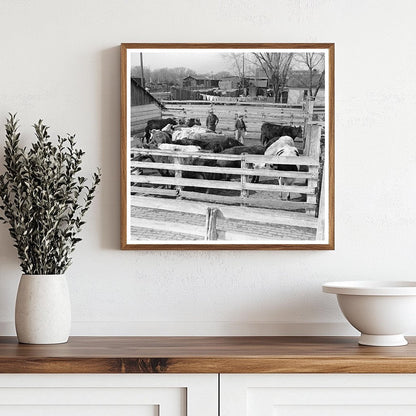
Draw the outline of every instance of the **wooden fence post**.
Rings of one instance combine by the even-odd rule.
[[[182,193],[183,187],[179,185],[176,185],[175,188],[177,192],[177,197],[178,199],[182,199]],[[182,161],[182,159],[178,157],[174,157],[174,164],[176,165],[180,165]],[[180,170],[175,170],[175,178],[182,178],[182,171]]]
[[[315,99],[311,98],[312,97],[307,97],[305,100],[305,112],[308,119],[308,122],[311,122],[313,119],[313,115]]]
[[[325,190],[325,184],[324,175],[322,175],[322,182],[319,201],[318,218],[318,225],[317,229],[316,238],[318,240],[324,240],[325,236],[326,228],[326,217]]]
[[[220,209],[208,207],[207,209],[206,218],[206,233],[205,240],[216,240],[218,239],[218,235],[216,227],[217,218],[219,210]]]
[[[309,143],[306,155],[312,158],[319,163],[320,151],[321,127],[320,125],[309,124],[310,132]],[[308,171],[314,174],[314,178],[307,181],[308,186],[316,189],[318,184],[318,180],[319,166],[310,166]],[[316,194],[307,196],[307,202],[315,204],[317,203],[317,198]],[[317,211],[315,207],[314,209],[308,209],[307,213],[315,215]]]
[[[307,130],[310,123],[312,122],[313,118],[314,105],[315,101],[309,97],[305,98],[305,99],[303,103],[304,119],[304,136],[306,139],[307,135]]]
[[[241,203],[243,206],[246,205],[246,200],[249,196],[249,192],[246,188],[247,177],[245,174],[241,174],[241,197],[242,201]],[[244,152],[241,156],[241,169],[247,169],[246,156]]]

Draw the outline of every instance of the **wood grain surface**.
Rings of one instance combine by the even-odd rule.
[[[409,338],[409,345],[401,347],[377,347],[359,346],[355,337],[71,337],[67,344],[49,345],[35,345],[19,344],[15,337],[0,337],[0,373],[7,373],[416,373],[416,338]]]

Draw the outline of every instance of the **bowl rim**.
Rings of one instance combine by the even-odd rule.
[[[322,291],[325,293],[346,295],[371,296],[416,296],[416,281],[375,281],[368,280],[366,281],[350,281],[328,282],[322,285]]]

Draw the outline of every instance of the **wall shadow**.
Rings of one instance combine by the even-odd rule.
[[[100,51],[100,93],[101,117],[99,130],[101,141],[101,164],[103,173],[101,187],[101,192],[102,204],[100,208],[100,216],[101,220],[100,227],[101,238],[100,240],[101,248],[118,250],[120,247],[120,194],[120,47],[117,46]]]

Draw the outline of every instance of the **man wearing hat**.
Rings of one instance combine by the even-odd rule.
[[[214,114],[214,110],[211,108],[208,113],[208,115],[206,121],[206,127],[211,130],[215,132],[216,128],[217,125],[219,121],[218,117]]]
[[[235,125],[235,139],[239,141],[243,144],[244,144],[244,139],[246,132],[246,125],[243,119],[244,115],[241,113],[239,113]]]

